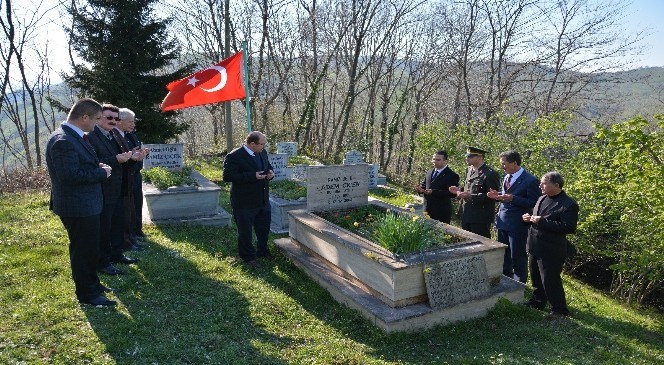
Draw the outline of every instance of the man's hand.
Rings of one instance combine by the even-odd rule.
[[[110,166],[103,163],[99,163],[99,167],[105,170],[107,178],[111,175],[112,169]]]
[[[128,152],[121,153],[116,155],[116,158],[119,163],[124,163],[128,161],[132,156],[132,151],[126,151]]]
[[[269,180],[273,179],[275,175],[273,171],[271,170],[269,170],[266,175],[268,180]]]

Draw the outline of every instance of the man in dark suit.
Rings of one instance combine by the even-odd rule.
[[[491,225],[495,218],[495,201],[486,195],[491,189],[498,190],[500,185],[500,179],[497,172],[485,164],[485,159],[486,151],[475,147],[468,147],[466,155],[466,161],[468,166],[466,174],[465,186],[462,189],[455,186],[450,187],[449,191],[462,200],[461,211],[461,223],[463,229],[482,236],[489,238],[491,237]]]
[[[491,189],[488,194],[490,198],[501,202],[496,219],[496,225],[498,232],[498,241],[507,245],[504,257],[503,274],[526,284],[528,273],[528,260],[526,252],[526,247],[528,227],[522,220],[523,214],[530,213],[541,193],[538,179],[521,167],[522,159],[519,153],[513,150],[504,152],[499,155],[501,166],[506,174],[503,183],[501,192]]]
[[[543,194],[536,203],[532,215],[527,213],[522,216],[523,221],[531,225],[528,232],[527,246],[533,289],[533,294],[527,305],[543,311],[548,301],[551,305],[550,317],[564,317],[569,315],[561,275],[564,262],[567,256],[569,242],[566,237],[567,234],[575,233],[578,221],[579,205],[563,191],[564,179],[560,173],[553,171],[544,175],[541,180],[540,187]]]
[[[136,159],[129,167],[127,178],[132,180],[128,187],[127,193],[124,197],[125,221],[124,243],[123,248],[126,250],[132,250],[139,251],[144,249],[143,245],[139,244],[137,238],[139,232],[143,237],[142,228],[142,202],[143,198],[142,189],[142,177],[140,172],[143,166],[142,161],[148,153],[148,149],[141,148],[141,144],[134,132],[135,126],[135,113],[131,110],[127,108],[119,108],[119,115],[120,120],[116,126],[125,142],[127,150],[139,152]]]
[[[257,257],[269,258],[270,255],[267,244],[271,219],[271,212],[269,200],[269,182],[274,176],[273,169],[268,160],[267,153],[264,148],[267,141],[265,135],[253,130],[246,138],[245,144],[227,154],[224,160],[223,180],[231,183],[230,197],[233,214],[238,232],[238,249],[240,257],[248,264],[252,266],[258,266]],[[252,226],[255,232],[257,240],[257,250],[252,246]]]
[[[432,160],[433,168],[425,174],[425,178],[420,185],[416,187],[417,193],[423,194],[425,202],[425,210],[430,218],[449,224],[451,220],[452,209],[451,198],[457,196],[449,191],[449,186],[458,186],[459,182],[459,177],[448,165],[448,153],[444,150],[439,150],[433,155]]]
[[[126,176],[125,169],[127,169],[132,156],[132,151],[124,152],[111,133],[111,131],[119,120],[117,107],[109,104],[103,104],[102,117],[90,134],[90,142],[93,146],[100,160],[113,168],[114,172],[109,179],[102,184],[104,199],[104,206],[100,217],[101,221],[100,254],[98,268],[101,273],[112,275],[123,274],[122,270],[113,265],[113,263],[131,264],[137,261],[123,255],[124,231],[124,194],[127,188],[124,180]]]
[[[95,123],[101,119],[102,111],[101,105],[92,99],[81,99],[71,108],[66,122],[51,134],[46,147],[46,161],[51,182],[51,191],[50,208],[61,220],[67,232],[70,241],[69,250],[71,269],[77,297],[80,302],[95,305],[111,306],[117,303],[106,298],[102,292],[112,290],[101,284],[97,275],[96,266],[98,255],[98,242],[100,234],[100,215],[103,205],[102,184],[111,174],[112,168],[100,162],[93,148],[87,141],[88,137],[85,133],[93,130]]]

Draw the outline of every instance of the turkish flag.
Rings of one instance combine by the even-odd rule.
[[[242,80],[242,67],[243,53],[239,52],[234,55],[206,69],[202,70],[182,79],[171,82],[166,87],[169,92],[161,104],[162,111],[168,111],[208,104],[244,98],[246,94]]]

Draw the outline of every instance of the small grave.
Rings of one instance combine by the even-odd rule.
[[[187,223],[222,226],[229,225],[231,215],[218,205],[221,188],[196,171],[192,171],[191,175],[195,180],[198,186],[171,187],[165,190],[159,190],[151,184],[144,182],[142,187],[144,200],[143,209],[143,222],[149,224],[168,224]],[[184,166],[182,151],[183,144],[146,144],[145,147],[150,148],[150,152],[144,162],[144,170],[159,166],[164,167],[172,171],[180,171]]]

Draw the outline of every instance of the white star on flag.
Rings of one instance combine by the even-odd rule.
[[[199,81],[195,76],[193,77],[189,79],[188,78],[188,82],[187,85],[191,85],[195,87],[197,82]]]

